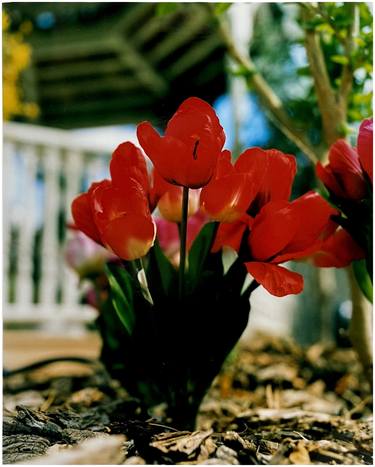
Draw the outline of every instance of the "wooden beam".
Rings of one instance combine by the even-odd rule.
[[[65,114],[48,117],[41,122],[45,125],[65,129],[80,128],[122,124],[133,124],[135,125],[141,121],[155,119],[155,115],[151,113],[146,107],[138,110],[136,109],[130,111],[124,112],[121,110],[103,111],[91,115],[85,114]]]
[[[145,24],[143,24],[141,28],[132,35],[132,43],[137,47],[139,47],[145,43],[149,41],[157,34],[161,31],[166,32],[168,27],[176,20],[176,14],[172,13],[166,15],[150,17],[149,21]]]
[[[85,80],[70,82],[64,81],[51,84],[45,84],[40,87],[40,95],[42,99],[49,98],[53,100],[58,99],[66,99],[95,94],[102,92],[122,92],[127,91],[142,90],[142,84],[139,80],[132,76],[126,77],[116,76],[112,78],[104,78]]]
[[[42,107],[43,114],[42,118],[52,117],[58,115],[70,113],[79,114],[100,112],[103,111],[120,110],[125,114],[130,109],[134,109],[151,106],[156,102],[153,96],[144,92],[145,93],[140,93],[130,94],[125,97],[124,96],[114,95],[104,98],[105,97],[100,98],[84,99],[84,96],[78,101],[67,103],[48,100],[48,106]]]
[[[203,60],[214,50],[223,44],[220,38],[217,34],[211,34],[203,41],[201,41],[192,46],[189,50],[171,65],[166,71],[166,75],[169,78],[174,78],[182,74],[187,70]]]
[[[104,37],[96,34],[90,38],[86,37],[81,39],[77,36],[75,41],[66,42],[60,37],[59,42],[51,41],[50,43],[43,46],[39,46],[35,43],[32,44],[33,48],[33,58],[36,63],[45,62],[52,62],[61,60],[84,58],[95,55],[106,53],[112,53],[118,46],[119,40],[118,36],[108,35]]]
[[[54,63],[48,66],[39,67],[39,74],[38,78],[39,82],[46,82],[57,81],[63,79],[75,77],[82,77],[98,75],[114,74],[125,69],[124,64],[120,63],[116,58],[108,58],[110,59],[96,60],[88,60],[70,63],[66,62],[62,63]]]
[[[169,33],[164,40],[159,43],[151,50],[146,55],[151,63],[156,64],[165,58],[177,49],[193,38],[193,36],[207,26],[208,18],[208,13],[196,4],[189,4],[189,11],[186,6],[186,9],[189,13],[184,20],[175,31]]]
[[[143,23],[144,17],[150,15],[155,6],[152,2],[146,2],[144,3],[133,3],[132,7],[130,8],[119,17],[113,27],[113,31],[118,34],[125,33],[127,32],[127,30],[137,24],[139,25],[139,29]]]
[[[119,58],[120,62],[132,68],[136,77],[143,83],[145,87],[151,91],[154,95],[159,96],[165,95],[169,88],[168,82],[158,73],[148,61],[146,57],[142,56],[136,49],[128,38],[125,38],[122,43],[118,47]]]

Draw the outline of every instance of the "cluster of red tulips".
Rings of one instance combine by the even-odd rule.
[[[181,242],[180,268],[185,270],[186,219],[198,212],[209,220],[219,222],[212,252],[229,246],[238,253],[252,277],[272,294],[278,296],[300,293],[303,288],[303,277],[279,265],[287,261],[315,255],[316,264],[322,266],[344,266],[354,259],[363,257],[363,250],[345,230],[339,229],[335,219],[340,213],[318,193],[311,191],[290,202],[291,186],[296,173],[296,158],[274,149],[266,150],[258,148],[246,149],[233,164],[230,152],[224,149],[225,134],[212,107],[201,99],[193,97],[183,102],[168,123],[164,136],[160,136],[149,122],[138,124],[137,134],[140,145],[155,167],[150,174],[142,151],[130,142],[121,143],[114,152],[110,164],[111,179],[92,184],[88,191],[75,198],[72,204],[72,213],[76,226],[87,235],[125,260],[131,261],[145,256],[154,243],[157,230],[152,214],[157,207],[161,216],[179,225]],[[318,165],[317,174],[331,192],[338,198],[363,199],[372,178],[372,120],[366,120],[361,127],[357,151],[343,141],[338,141],[330,150],[329,164],[325,167]]]
[[[336,220],[343,228],[337,229],[333,235],[328,238],[314,257],[314,261],[317,266],[340,267],[346,266],[354,260],[366,258],[368,274],[372,277],[372,209],[373,187],[373,122],[372,118],[363,121],[360,127],[357,142],[357,147],[353,148],[344,140],[339,140],[331,146],[329,153],[329,162],[325,167],[319,162],[316,168],[317,176],[323,183],[328,191],[330,202],[338,208],[341,214]]]

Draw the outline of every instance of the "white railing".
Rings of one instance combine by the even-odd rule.
[[[87,138],[73,132],[17,123],[5,123],[3,134],[3,178],[4,186],[3,211],[4,215],[3,232],[3,276],[4,318],[5,322],[44,322],[60,320],[82,322],[93,318],[95,314],[92,308],[80,304],[81,293],[78,287],[78,278],[67,266],[64,259],[64,241],[66,234],[65,224],[71,220],[70,204],[75,194],[87,188],[90,182],[107,176],[109,158],[114,147],[106,141],[89,145]]]

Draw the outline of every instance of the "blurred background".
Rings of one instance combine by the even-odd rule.
[[[293,190],[293,198],[317,186],[313,165],[301,150],[274,126],[256,91],[247,85],[245,73],[230,59],[214,18],[205,3],[38,3],[3,3],[3,81],[4,127],[3,136],[4,228],[4,324],[6,329],[44,328],[56,334],[81,333],[89,327],[97,312],[83,299],[78,276],[66,262],[66,242],[74,235],[66,226],[71,221],[70,204],[75,194],[86,189],[91,182],[107,176],[110,155],[117,145],[126,140],[136,142],[135,125],[145,119],[162,129],[181,102],[189,96],[197,96],[214,105],[227,136],[226,146],[236,158],[244,148],[258,145],[267,148],[273,147],[297,156],[298,171]],[[241,4],[216,4],[216,12],[226,15],[234,42],[238,49],[251,54],[252,60],[293,117],[317,148],[323,141],[319,110],[303,42],[303,23],[299,4],[266,3]],[[316,269],[306,261],[293,264],[293,269],[305,275],[305,291],[300,295],[277,299],[260,287],[253,295],[248,337],[257,330],[291,336],[304,346],[320,340],[332,341],[340,339],[337,320],[350,317],[350,296],[346,273],[342,270]],[[361,62],[355,71],[353,88],[348,107],[348,122],[354,136],[361,120],[371,114],[372,90],[372,14],[369,5],[361,2],[358,6],[358,37]],[[345,59],[332,31],[332,17],[343,30],[347,26],[349,11],[345,4],[329,4],[333,7],[331,18],[319,25],[324,36],[323,45],[332,82],[338,77]]]

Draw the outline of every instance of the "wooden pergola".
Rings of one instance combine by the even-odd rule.
[[[33,65],[25,75],[25,90],[27,98],[37,102],[41,111],[39,124],[65,128],[72,128],[136,122],[143,119],[150,119],[157,123],[163,123],[183,99],[191,95],[196,95],[211,102],[226,90],[224,50],[221,40],[204,5],[197,3],[181,4],[175,12],[163,15],[156,14],[157,4],[153,3],[13,3],[6,6],[15,26],[26,20],[32,21],[33,31],[28,37],[33,49]]]

